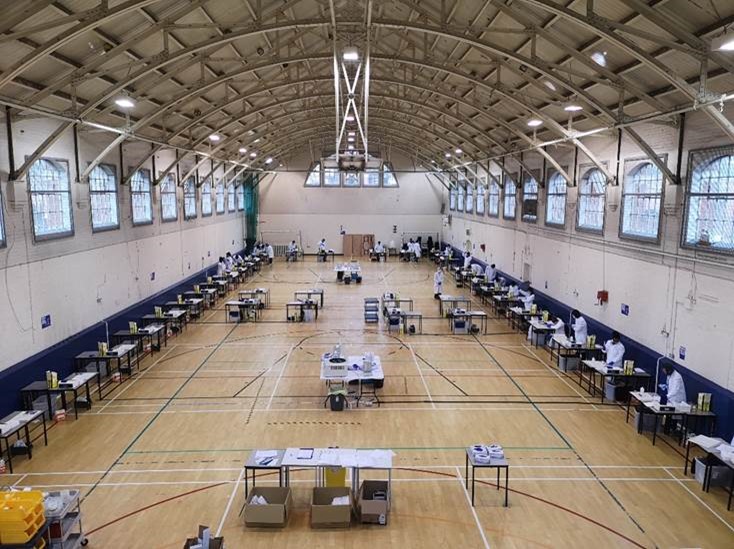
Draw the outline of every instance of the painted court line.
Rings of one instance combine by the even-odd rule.
[[[460,484],[461,488],[464,493],[467,503],[473,515],[476,525],[478,529],[484,545],[485,549],[491,549],[478,516],[475,509],[472,505],[470,497],[465,485],[465,484],[460,468],[456,465],[455,470],[457,475],[456,479]]]
[[[292,344],[290,348],[283,364],[269,399],[268,404],[266,409],[270,410],[275,395],[286,368],[291,355],[295,347],[295,344]],[[272,370],[272,365],[271,367],[268,371]]]
[[[237,492],[237,490],[241,482],[245,472],[244,467],[241,471],[239,476],[233,487],[231,494],[216,532],[215,536],[220,536],[225,522],[228,515]]]
[[[419,373],[424,387],[428,398],[430,402],[433,409],[437,409],[435,403],[431,394],[424,376],[419,364],[418,364],[416,356],[411,345],[408,342],[407,346],[411,353],[415,366]]]
[[[665,467],[665,471],[678,483],[694,498],[705,508],[712,514],[721,522],[725,525],[734,533],[734,527],[720,515],[711,507],[706,503],[697,495],[691,490],[678,478]],[[693,479],[686,479],[689,480],[695,480]]]

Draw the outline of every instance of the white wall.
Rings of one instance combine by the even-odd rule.
[[[86,184],[74,183],[75,171],[72,132],[63,136],[45,156],[68,160],[72,184],[74,236],[34,243],[25,182],[8,183],[8,163],[6,134],[0,134],[0,171],[8,246],[0,250],[0,371],[80,331],[214,263],[217,257],[227,251],[241,249],[243,241],[242,211],[202,218],[199,199],[197,219],[184,221],[180,187],[178,221],[162,223],[157,187],[153,197],[153,225],[132,227],[129,186],[118,188],[120,230],[93,233],[91,227],[89,198]],[[55,122],[33,119],[14,121],[14,138],[16,169],[55,127]],[[80,131],[80,165],[83,169],[111,139],[110,134]],[[150,145],[138,142],[125,144],[123,151],[125,170],[136,165],[150,149]],[[156,168],[159,172],[169,165],[173,157],[168,151],[156,156]],[[119,167],[119,153],[116,149],[104,161]],[[41,330],[41,317],[47,314],[52,316],[52,327]],[[208,173],[209,165],[199,169],[202,176]]]
[[[423,173],[409,173],[400,171],[415,169],[406,159],[395,157],[393,161],[399,184],[399,188],[304,188],[309,162],[308,158],[300,158],[286,166],[289,171],[269,177],[260,186],[260,230],[264,238],[278,244],[284,244],[297,237],[297,230],[301,231],[302,244],[306,253],[315,253],[321,238],[326,238],[328,245],[338,253],[342,252],[341,227],[349,234],[375,234],[375,239],[387,244],[393,239],[399,245],[405,233],[420,232],[426,236],[441,233],[441,216],[442,186],[434,177],[430,178]],[[393,226],[398,226],[394,234]]]
[[[734,257],[684,249],[679,245],[683,212],[684,188],[667,184],[666,188],[661,240],[659,244],[620,239],[618,235],[620,210],[622,186],[608,187],[605,229],[603,237],[575,231],[576,188],[569,189],[565,229],[553,229],[544,225],[545,203],[542,189],[540,193],[539,220],[536,224],[454,213],[451,228],[444,231],[444,238],[459,247],[470,238],[476,258],[496,263],[501,270],[520,278],[525,263],[531,264],[531,282],[541,291],[562,302],[580,309],[584,313],[663,354],[671,354],[683,365],[724,387],[734,391],[734,339],[732,335],[731,312],[734,307]],[[703,115],[695,114],[688,119],[682,170],[686,176],[689,151],[728,143]],[[659,154],[668,154],[667,163],[674,173],[677,160],[677,129],[657,125],[637,129]],[[616,136],[587,139],[585,144],[614,170],[616,159]],[[621,159],[641,157],[637,146],[624,138]],[[596,306],[596,291],[609,290],[609,304]],[[573,164],[573,157],[559,149],[551,153],[564,164]],[[621,315],[622,303],[630,305],[630,316]],[[538,157],[529,157],[530,168],[541,165]],[[680,346],[686,347],[686,359],[679,359]],[[578,163],[587,165],[588,159],[581,157]],[[479,244],[486,244],[486,253],[481,252]]]

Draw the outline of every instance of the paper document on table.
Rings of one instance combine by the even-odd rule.
[[[722,444],[721,439],[714,438],[703,435],[699,435],[689,438],[689,442],[693,443],[705,449],[713,449]]]
[[[255,455],[255,459],[258,460],[266,458],[272,458],[277,457],[278,453],[277,450],[258,450]]]
[[[309,460],[313,458],[314,450],[313,448],[300,448],[297,453],[297,459],[305,460]]]
[[[392,468],[392,458],[395,454],[390,450],[363,450],[358,452],[357,456],[358,466],[364,468],[382,468],[387,469]]]

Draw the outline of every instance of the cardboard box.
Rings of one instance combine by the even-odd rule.
[[[359,518],[362,523],[366,523],[386,525],[388,520],[389,505],[387,500],[375,500],[374,497],[375,492],[379,492],[388,493],[388,481],[365,480],[360,487],[357,506]]]
[[[349,528],[351,523],[352,507],[351,493],[348,487],[318,487],[313,489],[311,508],[311,528]],[[349,503],[346,505],[332,505],[332,500],[337,497],[342,497],[349,496]]]
[[[291,489],[287,487],[253,487],[249,495],[244,511],[245,523],[247,527],[272,528],[282,528],[287,524],[290,514],[290,510],[292,503],[292,498]],[[266,499],[268,503],[264,505],[252,505],[252,499],[256,496],[262,496]]]

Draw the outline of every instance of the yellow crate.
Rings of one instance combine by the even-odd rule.
[[[44,515],[38,515],[32,523],[27,525],[23,529],[17,528],[5,528],[5,526],[16,526],[24,523],[5,523],[1,529],[0,527],[0,544],[21,544],[26,543],[32,539],[43,525],[45,521]]]
[[[34,521],[39,514],[43,515],[44,511],[44,500],[43,493],[39,491],[30,491],[26,492],[6,492],[0,493],[0,530],[2,530],[4,523],[11,522],[24,522],[29,523]]]

